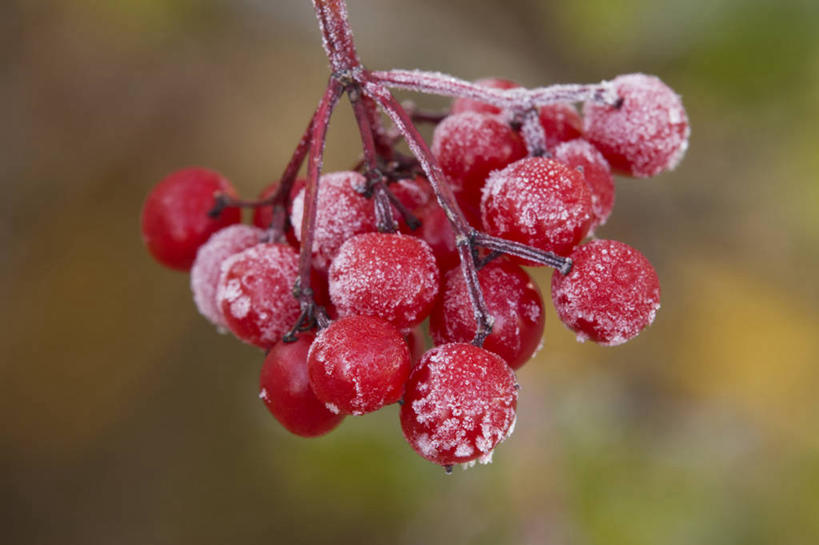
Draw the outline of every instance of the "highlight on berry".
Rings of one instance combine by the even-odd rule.
[[[166,176],[148,195],[142,213],[142,236],[150,255],[168,268],[189,271],[195,306],[218,330],[263,349],[259,396],[272,415],[289,431],[303,437],[317,437],[337,428],[347,415],[362,415],[400,402],[400,425],[410,446],[422,457],[449,470],[454,465],[490,462],[495,449],[514,430],[518,393],[515,371],[528,362],[541,344],[545,317],[542,290],[522,267],[552,267],[551,300],[561,321],[581,340],[612,346],[627,342],[652,323],[660,306],[660,283],[649,259],[626,243],[593,237],[614,211],[616,174],[644,179],[675,168],[686,151],[690,129],[680,97],[656,76],[629,74],[595,84],[560,84],[530,89],[497,77],[470,82],[440,73],[409,70],[370,71],[359,62],[344,0],[312,0],[332,75],[283,174],[259,191],[258,199],[241,199],[226,178],[209,168],[186,168]],[[353,107],[362,151],[348,171],[322,172],[326,133],[335,107],[345,95]],[[391,88],[454,98],[449,111],[425,112],[395,100]],[[433,124],[433,141],[425,142],[416,126]],[[253,210],[252,224],[241,224],[242,208]]]

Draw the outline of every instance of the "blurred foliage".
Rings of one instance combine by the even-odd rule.
[[[260,353],[213,332],[191,305],[186,276],[162,270],[147,257],[137,236],[140,205],[150,186],[167,172],[192,163],[220,169],[248,196],[280,173],[321,92],[328,72],[307,0],[13,0],[0,6],[0,174],[5,191],[0,203],[0,348],[0,483],[0,515],[7,543],[267,543],[672,544],[802,544],[819,542],[819,402],[819,289],[819,129],[819,7],[811,0],[682,0],[607,2],[349,0],[362,55],[371,65],[442,69],[467,78],[496,75],[535,85],[558,81],[596,81],[623,72],[655,72],[682,94],[694,128],[689,154],[678,170],[651,181],[619,180],[616,213],[598,235],[634,244],[654,262],[663,284],[663,307],[650,331],[615,350],[579,343],[549,314],[543,351],[519,372],[522,389],[517,432],[497,451],[494,464],[449,476],[414,455],[402,439],[395,408],[347,421],[328,437],[311,441],[291,437],[271,419],[255,396]],[[328,143],[327,168],[348,168],[358,154],[348,109],[342,107]],[[545,289],[549,273],[533,271]]]

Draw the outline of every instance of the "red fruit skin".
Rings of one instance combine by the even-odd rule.
[[[590,102],[584,104],[584,137],[599,149],[606,158],[613,169],[624,174],[641,178],[650,177],[674,168],[683,157],[687,148],[690,129],[687,116],[679,96],[657,77],[643,74],[629,74],[617,77],[611,83],[623,100],[621,108]]]
[[[193,167],[174,172],[165,178],[151,190],[144,204],[141,219],[142,238],[152,256],[160,263],[172,269],[187,271],[193,264],[198,249],[215,232],[229,225],[240,222],[240,209],[233,207],[223,209],[217,218],[210,218],[207,214],[215,206],[214,195],[219,192],[235,198],[236,192],[229,182],[218,173],[204,168]]]
[[[303,332],[295,343],[278,342],[267,354],[260,375],[260,398],[273,416],[290,432],[301,437],[315,437],[323,435],[337,427],[345,416],[331,413],[315,395],[309,385],[307,359],[309,349],[315,337],[312,332]]]
[[[317,397],[334,413],[359,415],[375,411],[388,404],[397,402],[401,397],[411,365],[408,345],[397,329],[387,322],[378,318],[363,316],[349,316],[333,322],[325,329],[320,331],[308,354],[308,369],[310,384]]]
[[[190,281],[195,304],[200,313],[212,323],[221,328],[228,328],[217,300],[217,292],[222,263],[229,257],[259,243],[265,234],[263,230],[252,226],[240,224],[234,224],[215,233],[200,247],[195,261],[190,272]]]
[[[365,233],[350,238],[340,249],[329,270],[329,291],[331,300],[340,316],[361,315],[380,317],[401,330],[405,331],[419,324],[429,315],[437,297],[439,286],[439,272],[432,250],[423,240],[408,235],[380,233]]]
[[[615,198],[615,187],[610,167],[604,156],[590,143],[582,139],[576,139],[558,145],[554,150],[554,158],[573,169],[582,168],[582,173],[591,195],[592,210],[593,218],[590,232],[599,226],[605,224],[613,209]]]
[[[419,176],[411,179],[402,179],[389,184],[388,188],[392,193],[407,210],[417,216],[417,211],[435,200],[435,197],[430,184],[423,176]],[[395,219],[398,223],[400,232],[407,234],[414,233],[406,223],[397,208],[393,207],[393,214]]]
[[[570,256],[573,262],[572,270],[565,277],[556,271],[552,277],[552,300],[562,322],[576,333],[579,341],[590,339],[600,344],[612,346],[621,344],[634,337],[643,329],[652,323],[660,306],[660,284],[653,266],[639,251],[621,242],[598,239],[589,242],[577,248]]]
[[[503,110],[496,106],[470,98],[458,98],[453,101],[450,113],[455,114],[465,112],[474,112],[488,114],[500,114]],[[483,78],[474,82],[486,87],[503,90],[515,88],[519,88],[518,84],[509,80],[497,78]]]
[[[342,244],[351,237],[357,234],[376,231],[376,223],[373,202],[355,190],[366,185],[366,179],[360,173],[349,171],[324,174],[319,181],[318,205],[313,248],[313,266],[320,271],[326,272]],[[304,208],[305,191],[301,190],[294,200],[291,218],[297,237],[301,241],[301,230]]]
[[[567,255],[588,233],[592,220],[591,195],[581,173],[555,160],[541,157],[530,157],[513,163],[504,169],[492,173],[486,183],[481,204],[482,219],[485,230],[492,235],[526,244],[561,255]],[[513,260],[525,265],[538,266],[525,260]]]
[[[400,417],[403,433],[414,450],[428,461],[445,466],[477,460],[488,462],[496,445],[512,433],[516,416],[517,392],[514,372],[500,357],[487,350],[465,343],[453,343],[433,348],[426,353],[419,364],[413,369],[407,382]]]
[[[582,133],[582,121],[577,111],[573,105],[569,103],[555,103],[544,106],[540,109],[539,116],[540,122],[545,131],[547,149],[551,149],[561,143],[580,137]]]
[[[296,321],[300,312],[299,304],[291,291],[298,275],[298,255],[290,246],[282,244],[259,244],[226,259],[223,264],[217,291],[217,299],[228,327],[240,340],[267,349],[277,343]]]
[[[421,222],[421,227],[413,234],[426,241],[432,250],[440,270],[447,270],[458,265],[460,261],[455,241],[455,233],[442,208],[436,203],[431,203],[418,211],[417,217]]]
[[[494,319],[492,333],[485,339],[483,347],[501,357],[514,369],[518,369],[529,360],[541,341],[545,320],[543,300],[538,287],[520,266],[502,261],[492,261],[478,271],[478,278],[488,310]],[[446,273],[442,293],[430,317],[430,333],[436,345],[454,342],[471,342],[475,335],[476,324],[466,285],[460,267]]]
[[[487,177],[491,171],[502,168],[511,163],[526,156],[527,152],[523,139],[499,116],[468,112],[448,116],[436,126],[433,136],[432,151],[450,182],[460,201],[469,206],[477,207],[481,197],[481,190]]]

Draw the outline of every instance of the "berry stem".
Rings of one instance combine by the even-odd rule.
[[[571,269],[572,263],[571,259],[559,256],[551,252],[538,249],[521,243],[495,237],[481,232],[475,231],[473,235],[473,242],[477,245],[490,250],[512,255],[554,268],[564,275],[568,274]]]
[[[369,73],[374,80],[388,87],[444,96],[468,98],[492,104],[505,109],[515,109],[523,105],[534,107],[560,102],[579,102],[592,101],[617,107],[621,100],[609,82],[602,82],[598,84],[564,84],[532,89],[518,88],[502,90],[479,85],[443,73],[414,70],[390,70],[388,71],[376,71]]]
[[[298,283],[294,288],[294,294],[299,300],[303,312],[314,304],[311,290],[309,289],[312,258],[312,252],[317,209],[319,179],[321,172],[327,131],[331,115],[343,91],[343,87],[335,78],[331,78],[327,88],[320,102],[313,121],[310,147],[308,159],[308,168],[304,202],[304,210],[301,228],[301,249],[299,259],[299,274]]]
[[[361,62],[358,58],[353,39],[351,28],[348,21],[346,0],[313,0],[314,9],[319,23],[324,48],[330,62],[331,68],[334,73],[349,71],[360,66]]]
[[[540,122],[539,113],[537,108],[529,108],[524,111],[519,113],[515,117],[521,119],[521,133],[527,148],[528,155],[534,157],[540,157],[548,155],[546,144],[546,136],[543,126]]]
[[[377,163],[377,155],[373,128],[367,106],[364,102],[360,86],[356,83],[347,88],[348,97],[352,105],[362,142],[364,159],[367,166],[366,176],[368,193],[374,192],[374,205],[378,231],[384,233],[394,233],[397,227],[393,215],[383,173],[379,169]]]

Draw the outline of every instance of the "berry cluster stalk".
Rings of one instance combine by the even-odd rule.
[[[605,83],[590,85],[557,85],[543,88],[499,90],[481,86],[442,73],[400,70],[370,72],[359,61],[348,19],[345,0],[312,0],[332,72],[328,87],[308,128],[286,170],[282,185],[271,199],[280,215],[284,213],[287,196],[295,174],[309,149],[305,207],[301,230],[301,252],[299,264],[299,279],[293,293],[300,301],[302,315],[292,333],[324,318],[316,316],[317,309],[309,286],[320,174],[327,129],[332,112],[341,95],[346,92],[352,104],[361,136],[368,188],[375,196],[379,230],[392,231],[395,225],[383,174],[378,167],[378,158],[392,160],[394,142],[382,128],[376,107],[380,108],[394,124],[399,135],[405,140],[427,178],[455,233],[457,247],[477,326],[473,344],[480,346],[491,331],[493,319],[488,311],[478,280],[476,262],[479,248],[489,249],[492,254],[505,253],[555,268],[565,275],[571,267],[571,260],[522,244],[497,238],[476,230],[468,223],[458,205],[445,175],[413,123],[413,118],[391,94],[389,87],[454,97],[464,97],[482,101],[507,109],[519,124],[530,155],[546,154],[543,129],[537,121],[537,108],[550,103],[588,101],[616,105],[619,99],[613,89]],[[272,228],[284,226],[283,219]]]

